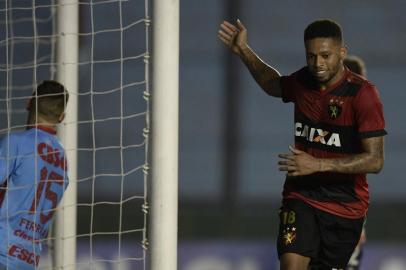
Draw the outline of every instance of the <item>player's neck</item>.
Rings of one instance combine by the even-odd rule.
[[[55,123],[53,123],[39,116],[40,117],[36,117],[35,114],[30,114],[28,118],[27,125],[27,129],[33,128],[36,127],[43,127],[47,129],[56,130],[57,126],[57,124]]]

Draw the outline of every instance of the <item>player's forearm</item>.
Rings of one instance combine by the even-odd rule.
[[[255,80],[261,87],[265,91],[270,95],[275,96],[275,94],[272,90],[270,83],[270,81],[277,79],[281,77],[280,73],[278,71],[261,60],[249,46],[247,46],[240,50],[240,57],[247,67]]]
[[[323,159],[318,159],[319,165],[319,170],[322,172],[333,172],[353,174],[362,173],[379,173],[383,166],[384,162],[383,155],[379,155],[371,153],[362,153],[343,158]]]

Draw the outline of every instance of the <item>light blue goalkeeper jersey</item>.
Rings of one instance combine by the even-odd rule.
[[[42,248],[42,243],[47,237],[54,211],[60,201],[68,183],[67,168],[64,150],[52,129],[40,126],[21,132],[12,133],[2,139],[0,143],[0,263],[8,269],[31,270],[38,266]]]

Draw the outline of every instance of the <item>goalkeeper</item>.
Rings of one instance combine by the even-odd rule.
[[[68,184],[67,165],[64,149],[56,137],[56,126],[64,119],[64,113],[68,99],[68,93],[63,85],[55,81],[43,81],[37,88],[27,106],[28,114],[27,130],[20,132],[13,132],[4,137],[0,144],[0,248],[0,270],[6,269],[13,270],[31,270],[38,268],[42,247],[42,243],[47,237],[54,212]]]

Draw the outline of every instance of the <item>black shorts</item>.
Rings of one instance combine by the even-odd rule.
[[[311,258],[311,269],[320,269],[345,268],[359,240],[363,226],[364,219],[350,219],[341,217],[327,213],[311,206],[300,200],[290,199],[284,201],[283,205],[280,210],[279,216],[280,220],[279,231],[277,242],[277,249],[279,258],[285,253],[294,253]]]

